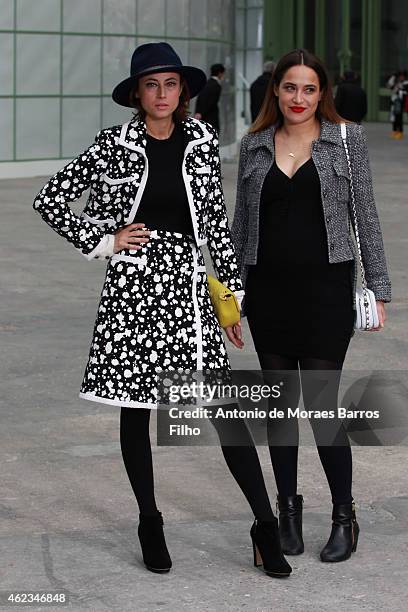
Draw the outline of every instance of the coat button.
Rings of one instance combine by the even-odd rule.
[[[331,243],[330,246],[330,251],[334,251],[335,246],[334,243]]]
[[[330,222],[331,218],[331,216],[329,215],[326,216],[326,221],[329,222]]]

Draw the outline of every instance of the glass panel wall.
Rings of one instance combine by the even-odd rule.
[[[264,4],[263,0],[238,0],[237,4],[235,21],[236,43],[236,71],[237,77],[236,94],[236,112],[242,124],[249,125],[251,121],[249,87],[254,80],[263,73],[263,22],[264,13],[263,8]]]
[[[0,161],[11,161],[70,158],[88,146],[99,129],[129,120],[133,111],[117,106],[110,98],[113,86],[129,74],[130,58],[136,46],[145,42],[168,40],[180,55],[183,63],[198,66],[208,74],[211,63],[222,63],[228,68],[221,99],[221,145],[235,142],[235,0],[0,0],[0,127],[2,136],[0,144]],[[251,11],[260,11],[258,2],[253,1]],[[259,43],[259,16],[258,37],[253,44]],[[194,99],[190,110],[196,109]]]

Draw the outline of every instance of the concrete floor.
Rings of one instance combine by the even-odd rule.
[[[165,519],[165,531],[174,566],[168,576],[154,575],[143,568],[137,534],[138,511],[121,459],[118,435],[119,409],[77,399],[86,360],[105,267],[104,262],[88,262],[61,238],[49,230],[30,205],[46,178],[0,181],[1,214],[0,239],[2,264],[0,316],[2,389],[1,410],[0,590],[66,590],[72,610],[156,612],[166,610],[233,611],[323,611],[337,609],[350,611],[406,610],[408,524],[407,447],[354,447],[354,494],[361,531],[358,550],[348,562],[334,565],[320,563],[318,555],[330,532],[330,494],[314,447],[300,447],[299,490],[305,497],[304,527],[306,548],[304,555],[290,558],[294,574],[286,581],[273,580],[251,566],[250,538],[251,512],[227,469],[218,448],[154,448],[157,499]],[[393,302],[387,307],[388,319],[384,332],[355,335],[347,357],[346,368],[408,370],[407,300],[407,140],[397,142],[390,139],[388,125],[367,125],[376,193],[393,287]],[[257,360],[245,326],[245,351],[230,350],[234,368],[256,368]],[[224,164],[225,190],[230,212],[234,203],[236,164]],[[258,449],[273,503],[275,491],[267,448]],[[30,609],[58,610],[57,605]],[[3,609],[18,609],[9,603]]]

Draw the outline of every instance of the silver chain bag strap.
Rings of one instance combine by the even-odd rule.
[[[352,171],[347,141],[347,134],[346,125],[343,121],[341,124],[341,134],[346,155],[350,182],[351,207],[354,230],[358,251],[361,274],[361,288],[357,288],[355,297],[356,305],[356,315],[354,327],[360,330],[369,330],[379,325],[379,321],[375,296],[372,290],[368,289],[366,281],[359,235]]]

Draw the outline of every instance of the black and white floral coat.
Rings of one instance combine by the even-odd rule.
[[[123,249],[117,253],[113,252],[115,231],[133,222],[144,191],[149,171],[146,153],[146,127],[144,121],[135,119],[125,124],[102,130],[90,147],[51,178],[35,199],[33,207],[52,228],[71,243],[88,259],[108,259],[107,271],[98,309],[88,361],[80,393],[81,398],[119,406],[155,408],[158,402],[155,372],[187,366],[199,370],[229,368],[229,363],[221,331],[212,308],[208,290],[204,260],[200,247],[207,243],[217,277],[242,299],[242,284],[229,229],[222,187],[217,135],[213,128],[204,122],[188,118],[182,122],[186,143],[182,171],[191,213],[194,235],[190,241],[186,238],[183,243],[193,245],[187,249],[168,240],[161,244],[161,258],[153,232],[143,250]],[[81,216],[75,215],[68,204],[78,199],[90,187],[90,193]],[[167,232],[175,238],[183,235]],[[146,264],[148,258],[154,269]],[[162,293],[166,284],[166,298]]]
[[[148,161],[145,153],[146,141],[146,126],[144,121],[135,118],[130,122],[100,131],[91,146],[52,177],[36,197],[33,206],[48,225],[65,238],[89,260],[112,257],[113,253],[114,235],[117,230],[132,222],[141,200],[148,176]],[[218,279],[236,293],[239,298],[243,297],[242,285],[229,230],[221,180],[218,138],[215,130],[208,123],[189,117],[181,123],[187,140],[182,170],[192,218],[195,242],[199,247],[207,244]],[[90,194],[82,214],[78,216],[71,209],[68,203],[76,200],[90,187]]]

